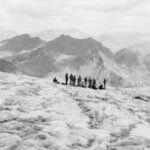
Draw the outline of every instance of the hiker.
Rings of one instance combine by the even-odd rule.
[[[94,78],[92,84],[92,89],[97,89],[96,86],[96,80]]]
[[[76,76],[74,74],[73,79],[73,86],[77,85],[76,84]]]
[[[72,86],[74,86],[74,75],[72,75]]]
[[[85,86],[87,86],[87,77],[85,77],[84,80]]]
[[[65,78],[65,82],[67,86],[68,84],[68,73],[66,73]]]
[[[90,76],[88,80],[89,84],[88,87],[91,88],[92,84],[92,80]]]
[[[78,81],[78,85],[79,87],[81,83],[81,79],[82,81],[80,74],[77,80]]]
[[[103,90],[103,86],[104,85],[100,84],[99,89],[102,90]]]
[[[86,88],[84,87],[86,87],[84,82],[82,81],[80,85],[80,87]]]
[[[71,73],[70,78],[70,85],[74,85],[72,84],[73,82],[73,75]]]
[[[53,83],[55,83],[59,84],[59,83],[56,77],[53,79]]]
[[[106,87],[106,79],[104,77],[104,82],[103,80],[104,86],[104,90]]]

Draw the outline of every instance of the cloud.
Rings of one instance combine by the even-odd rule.
[[[104,0],[106,1],[100,0],[1,0],[3,4],[3,7],[7,9],[7,13],[12,16],[20,16],[38,19],[44,19],[50,17],[56,17],[60,15],[66,15],[67,17],[67,13],[71,13],[73,14],[76,12],[80,12],[81,10],[85,12],[89,12],[93,11],[97,12],[98,11],[102,11],[106,13],[119,12],[129,11],[131,9],[135,8],[141,4],[144,3],[145,3],[149,0],[143,0],[145,1],[139,0]]]
[[[11,3],[10,0],[6,0],[3,4],[7,10],[7,14],[8,14],[13,17],[13,16],[17,16],[28,17],[34,19],[42,19],[53,16],[57,16],[61,14],[61,12],[57,4],[55,4],[55,1],[49,1],[43,0],[45,1],[35,0],[13,0]]]
[[[112,12],[117,11],[125,11],[135,8],[141,4],[148,2],[148,0],[143,1],[141,0],[104,0],[106,1],[98,0],[74,0],[76,1],[71,1],[71,4],[73,8],[75,7],[79,9],[86,9],[96,11]]]
[[[150,0],[0,0],[0,11],[1,15],[0,18],[1,22],[1,26],[9,28],[13,28],[20,31],[32,31],[46,29],[56,27],[68,28],[69,27],[77,28],[92,32],[104,31],[111,30],[129,30],[134,29],[134,25],[138,22],[138,28],[143,28],[145,22],[148,30],[150,23],[148,18],[150,15]]]
[[[43,19],[47,18],[60,16],[64,15],[65,16],[69,16],[68,13],[70,13],[73,15],[79,12],[85,12],[91,13],[96,12],[96,13],[100,12],[111,13],[123,13],[128,11],[132,11],[138,7],[138,6],[149,3],[149,0],[104,0],[106,1],[100,0],[1,0],[2,4],[3,2],[3,7],[6,8],[7,12],[10,16],[20,16],[38,19]]]

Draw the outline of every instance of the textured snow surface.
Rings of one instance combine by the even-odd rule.
[[[96,90],[60,85],[56,85],[52,83],[50,78],[40,79],[19,75],[15,75],[0,73],[0,150],[79,150],[150,150],[150,87],[118,89],[113,88],[109,88],[105,91]]]

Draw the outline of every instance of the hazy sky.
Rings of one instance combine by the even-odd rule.
[[[34,32],[42,30],[45,30],[53,28],[76,28],[89,33],[96,34],[103,32],[126,31],[150,31],[150,0],[0,0],[0,29],[12,29],[18,32]]]

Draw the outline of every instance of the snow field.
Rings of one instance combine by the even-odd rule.
[[[55,150],[70,150],[74,149],[79,150],[135,150],[146,150],[150,149],[150,93],[150,87],[118,89],[109,88],[105,91],[96,90],[60,85],[56,85],[52,83],[50,78],[40,79],[19,75],[15,75],[0,73],[0,150],[46,150],[50,149]]]

